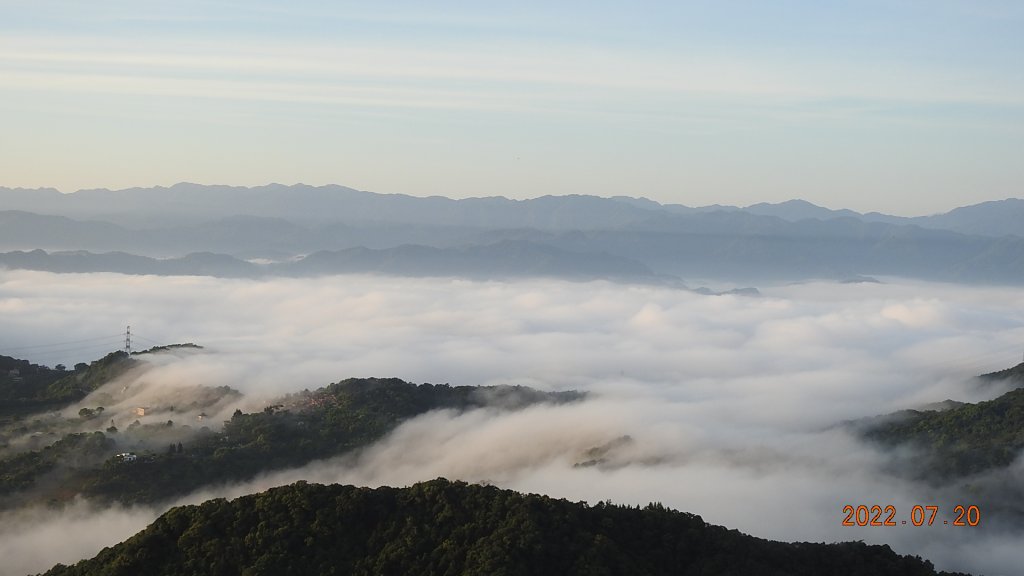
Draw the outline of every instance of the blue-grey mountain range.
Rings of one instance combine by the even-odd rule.
[[[340,186],[272,185],[249,188],[181,183],[173,186],[119,190],[84,190],[66,195],[51,189],[0,189],[0,266],[58,271],[104,271],[152,274],[201,274],[221,276],[303,275],[363,272],[386,274],[485,277],[555,276],[636,280],[720,279],[738,282],[785,281],[819,278],[840,280],[886,275],[972,283],[1024,283],[1024,200],[1008,199],[958,208],[947,213],[913,218],[823,208],[801,200],[744,207],[722,206],[689,207],[624,196],[609,198],[583,195],[547,196],[522,201],[498,197],[455,199],[366,192]]]

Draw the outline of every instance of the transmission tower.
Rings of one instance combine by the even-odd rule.
[[[130,325],[126,327],[125,340],[125,352],[129,355],[131,355],[131,330]]]

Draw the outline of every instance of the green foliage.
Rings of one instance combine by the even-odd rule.
[[[822,544],[787,544],[759,539],[705,523],[700,517],[651,505],[644,509],[603,504],[594,506],[439,479],[402,489],[384,487],[376,489],[299,483],[230,501],[219,499],[170,510],[134,537],[74,566],[55,566],[46,576],[195,575],[364,575],[395,574],[452,575],[732,575],[935,575],[932,564],[915,557],[897,555],[888,547],[860,543]]]
[[[35,451],[16,455],[3,461],[3,466],[0,470],[0,496],[6,495],[27,489],[34,485],[37,478],[50,471],[56,466],[55,458],[47,458],[45,453],[41,451]]]
[[[137,361],[133,360],[125,351],[117,351],[106,355],[102,358],[91,363],[85,370],[68,373],[48,386],[42,394],[40,399],[52,403],[70,403],[81,399],[104,384],[118,377],[137,365]]]
[[[32,487],[40,477],[58,468],[72,468],[86,466],[94,466],[103,461],[115,452],[115,443],[102,432],[68,434],[53,444],[41,450],[18,454],[0,462],[0,497],[4,497]]]
[[[78,363],[72,372],[67,372],[63,365],[58,365],[53,369],[10,357],[0,355],[0,411],[21,408],[51,408],[72,403],[81,399],[91,392],[137,365],[136,361],[124,351],[115,351],[90,364]],[[139,354],[153,353],[181,349],[201,349],[193,344],[174,345],[155,347]],[[15,377],[9,373],[15,369],[19,374]]]
[[[135,361],[122,351],[111,353],[87,366],[79,364],[73,372],[49,368],[5,356],[0,356],[0,412],[52,409],[69,404],[82,399],[89,393],[135,366]],[[18,370],[18,376],[12,376],[10,370]]]
[[[999,371],[978,376],[982,381],[987,382],[1008,381],[1019,386],[1024,384],[1024,362],[1013,367]]]
[[[135,355],[147,354],[183,350],[202,350],[204,347],[191,343],[185,343],[181,344],[173,344],[169,345],[155,346],[147,350],[135,353]]]
[[[904,445],[914,448],[912,464],[922,478],[936,481],[962,477],[986,470],[1008,466],[1024,449],[1024,388],[1008,392],[992,401],[961,405],[945,411],[907,411],[892,415],[868,425],[863,432],[865,437],[889,447]]]
[[[131,462],[114,461],[60,470],[58,481],[49,483],[38,497],[46,501],[62,500],[80,494],[102,501],[116,501],[128,504],[157,502],[188,493],[208,484],[246,480],[266,471],[300,466],[315,460],[336,456],[372,443],[407,419],[434,409],[462,410],[484,406],[515,408],[537,402],[563,402],[580,398],[576,393],[544,393],[521,387],[456,387],[430,384],[416,385],[397,379],[348,379],[318,390],[288,396],[264,410],[249,414],[236,411],[220,432],[203,432],[187,445],[174,444],[156,448],[155,453]],[[8,467],[17,472],[2,495],[34,487],[35,480],[53,469],[34,464],[30,456],[23,460],[0,460],[0,467]],[[146,427],[133,423],[126,428],[125,435],[139,437],[147,432]],[[103,410],[98,408],[79,411],[82,418],[88,418]],[[171,420],[162,429],[176,427]],[[117,429],[107,429],[113,435]]]
[[[53,402],[47,396],[46,391],[49,386],[64,376],[65,373],[40,365],[33,364],[27,361],[0,355],[0,411],[10,411]]]
[[[83,398],[89,393],[135,366],[137,362],[124,351],[115,351],[90,364],[79,363],[74,366],[74,371],[69,372],[60,363],[53,369],[14,358],[0,355],[0,409],[24,406],[37,407],[72,403]],[[197,345],[189,343],[155,347],[138,354],[145,354],[181,350],[202,349]],[[19,375],[13,376],[9,373],[15,369]]]

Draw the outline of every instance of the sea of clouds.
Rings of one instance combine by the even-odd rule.
[[[70,275],[0,270],[0,353],[49,364],[89,361],[104,353],[82,348],[57,353],[48,343],[85,341],[132,326],[136,347],[189,341],[205,346],[203,352],[154,358],[146,369],[130,375],[123,385],[149,395],[199,385],[228,385],[243,392],[250,410],[283,393],[315,388],[349,377],[377,376],[456,385],[523,384],[546,390],[580,390],[589,393],[585,401],[517,410],[436,411],[409,421],[364,452],[261,477],[248,484],[207,490],[182,501],[243,494],[298,480],[398,486],[442,476],[578,500],[639,504],[655,501],[760,537],[791,541],[861,541],[890,544],[897,552],[923,555],[941,568],[1008,574],[1024,563],[1019,531],[1002,527],[843,527],[844,504],[895,505],[903,518],[914,505],[956,499],[958,486],[925,486],[907,480],[886,464],[888,455],[852,436],[841,422],[945,400],[978,401],[997,396],[1003,389],[978,387],[971,376],[1016,365],[1024,348],[1024,291],[1010,287],[970,287],[889,279],[884,283],[841,284],[822,282],[760,287],[762,296],[710,296],[659,286],[541,280],[506,282],[354,276],[259,281],[104,274]],[[84,502],[62,512],[32,510],[0,518],[0,574],[23,574],[89,556],[144,527],[166,508],[97,509]]]

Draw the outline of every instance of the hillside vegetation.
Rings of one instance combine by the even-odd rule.
[[[0,415],[21,412],[40,406],[61,402],[61,399],[49,397],[49,387],[69,374],[64,370],[53,369],[46,366],[34,364],[26,360],[0,355]]]
[[[654,503],[642,509],[601,503],[595,506],[440,479],[401,489],[384,487],[376,489],[300,483],[229,501],[218,499],[200,505],[174,508],[132,538],[72,567],[57,565],[46,576],[133,576],[140,574],[163,576],[411,575],[697,575],[920,576],[937,574],[930,563],[917,557],[899,556],[887,546],[870,546],[863,543],[820,544],[771,542],[705,523],[699,516],[670,510]]]
[[[489,406],[499,409],[514,409],[538,402],[567,402],[582,397],[575,392],[545,393],[522,387],[479,387],[424,384],[418,385],[395,379],[348,379],[317,390],[290,395],[261,411],[247,414],[237,410],[218,432],[205,427],[191,432],[187,438],[161,445],[161,449],[127,460],[116,455],[143,438],[171,437],[181,425],[170,422],[88,433],[68,433],[59,442],[0,460],[0,507],[25,504],[26,499],[57,504],[81,495],[99,500],[129,504],[159,502],[211,484],[245,480],[264,472],[299,466],[315,460],[339,455],[375,442],[407,419],[435,409],[464,410]],[[73,454],[67,450],[76,446],[89,447]]]
[[[55,408],[81,399],[104,384],[123,374],[137,365],[137,361],[124,351],[115,351],[89,364],[81,363],[71,372],[59,365],[54,369],[5,356],[0,356],[0,411]]]
[[[1008,466],[1024,451],[1024,388],[1018,388],[990,401],[973,404],[957,404],[948,410],[905,411],[879,418],[864,424],[862,432],[865,437],[888,447],[904,446],[914,448],[910,457],[921,479],[948,480]],[[1008,380],[1024,384],[1024,363],[1009,369],[981,376],[982,381]]]

